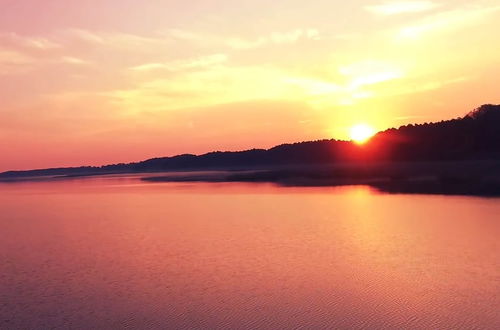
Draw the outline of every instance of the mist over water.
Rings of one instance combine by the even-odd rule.
[[[113,328],[246,329],[306,328],[310,329],[333,328],[491,329],[500,328],[500,198],[382,194],[363,186],[333,188],[281,187],[269,184],[219,183],[152,183],[140,181],[139,176],[110,176],[70,180],[0,184],[0,329],[54,328],[107,329]]]

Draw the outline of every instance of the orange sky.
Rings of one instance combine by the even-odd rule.
[[[408,123],[433,121],[460,116],[484,103],[500,103],[499,85],[500,69],[500,4],[498,0],[462,1],[275,0],[196,0],[183,2],[176,0],[86,0],[2,0],[0,7],[0,170],[129,162],[156,156],[272,146],[279,143],[325,138],[347,139],[351,126],[364,122],[379,130]]]

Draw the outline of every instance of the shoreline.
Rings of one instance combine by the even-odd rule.
[[[283,186],[309,186],[313,187],[326,186],[368,185],[382,192],[393,193],[488,196],[500,196],[500,161],[487,162],[458,162],[436,163],[389,163],[340,165],[314,168],[308,167],[281,169],[247,171],[234,173],[228,172],[195,173],[182,175],[168,175],[144,177],[140,179],[147,182],[239,182],[274,183]]]
[[[386,193],[423,194],[456,195],[495,197],[500,197],[500,161],[452,161],[448,162],[398,162],[376,163],[341,163],[333,165],[323,165],[285,166],[269,168],[249,168],[187,169],[176,171],[148,172],[127,172],[89,173],[62,175],[0,178],[0,183],[11,184],[26,182],[43,182],[59,180],[70,180],[112,176],[131,175],[144,182],[209,182],[216,183],[221,182],[273,183],[282,186],[301,186],[308,187],[359,185],[365,185]]]

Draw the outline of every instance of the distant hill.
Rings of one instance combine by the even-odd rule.
[[[39,176],[72,176],[113,173],[129,173],[171,171],[266,169],[276,167],[335,164],[340,162],[361,163],[383,161],[410,161],[485,160],[500,159],[500,105],[486,104],[460,118],[438,122],[404,126],[380,132],[364,145],[358,145],[349,141],[324,140],[284,144],[266,150],[256,149],[234,152],[222,152],[218,151],[200,155],[187,154],[170,157],[155,158],[135,163],[109,165],[98,167],[55,168],[24,171],[11,171],[0,173],[0,178],[9,178]]]

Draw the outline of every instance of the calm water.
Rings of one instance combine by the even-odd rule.
[[[500,199],[414,195],[381,195],[365,187],[323,188],[286,188],[263,184],[143,183],[133,177],[108,177],[51,182],[0,184],[0,329],[59,328],[109,329],[114,328],[197,328],[201,329],[220,328],[302,328],[306,329],[343,328],[500,329]]]

